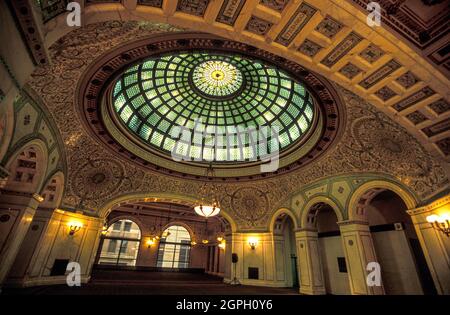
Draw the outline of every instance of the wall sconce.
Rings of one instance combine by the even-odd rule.
[[[224,250],[226,246],[226,244],[225,240],[222,240],[218,245],[219,248]]]
[[[83,224],[80,222],[76,221],[72,221],[68,223],[69,229],[69,235],[72,236],[82,228]]]
[[[204,240],[203,238],[202,243],[206,245],[207,244],[209,243],[209,240],[205,239]]]
[[[191,241],[191,246],[195,246],[197,244],[196,241]]]
[[[433,228],[440,231],[444,233],[447,237],[450,236],[450,214],[446,213],[439,215],[434,214],[426,217],[426,220],[431,224]]]
[[[256,250],[255,249],[258,243],[258,239],[255,237],[251,237],[248,239],[248,243],[252,250]]]
[[[104,237],[108,232],[108,228],[106,224],[104,225],[103,225],[101,233]]]
[[[153,238],[149,238],[146,242],[147,247],[150,249],[155,243],[155,239]]]
[[[217,239],[217,240],[219,243],[223,241],[223,237],[222,236],[218,236]]]

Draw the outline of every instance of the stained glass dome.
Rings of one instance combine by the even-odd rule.
[[[142,142],[159,151],[169,154],[176,152],[196,161],[235,162],[261,160],[263,152],[273,153],[278,150],[284,150],[304,137],[312,127],[315,116],[315,108],[313,98],[304,85],[282,70],[272,65],[242,55],[200,51],[172,53],[156,57],[151,57],[129,67],[112,84],[112,107],[118,121]],[[256,145],[252,134],[241,130],[258,129],[265,126],[278,129],[279,137],[269,136],[263,144]],[[190,131],[189,136],[180,136],[178,131],[180,127],[184,130]]]

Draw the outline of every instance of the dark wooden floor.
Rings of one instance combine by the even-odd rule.
[[[80,287],[69,287],[65,285],[43,286],[18,289],[4,288],[2,294],[11,295],[167,295],[279,295],[294,295],[298,294],[298,290],[293,288],[273,288],[241,285],[235,286],[224,284],[221,278],[205,274],[176,272],[121,271],[114,271],[103,270],[99,271],[94,271],[91,282]]]

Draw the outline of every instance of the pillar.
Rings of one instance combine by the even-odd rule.
[[[377,295],[384,294],[384,289],[381,281],[381,286],[367,286],[367,276],[371,273],[367,269],[368,263],[377,261],[376,255],[368,223],[360,221],[341,221],[343,222],[338,222],[340,229],[347,266],[350,285],[351,293],[357,295]]]
[[[325,289],[323,271],[322,263],[320,257],[317,231],[304,229],[295,232],[298,259],[300,287],[300,294],[318,295],[322,295],[326,293]]]
[[[450,236],[446,236],[443,232],[435,229],[426,219],[427,216],[434,214],[441,214],[446,213],[450,214],[450,194],[433,202],[428,205],[416,209],[412,209],[407,211],[411,218],[422,249],[435,286],[438,294],[446,295],[450,294]]]
[[[0,285],[2,285],[7,276],[16,257],[22,243],[27,233],[29,227],[32,221],[39,203],[39,196],[35,195],[2,191],[0,198],[0,255]]]

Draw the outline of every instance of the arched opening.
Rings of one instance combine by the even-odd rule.
[[[360,205],[364,207],[365,218],[369,224],[377,259],[380,264],[383,285],[386,294],[435,294],[436,291],[421,248],[412,222],[410,216],[406,213],[407,207],[404,200],[396,193],[387,189],[377,189],[379,190],[369,191],[360,198]],[[364,198],[369,195],[371,198]]]
[[[151,198],[146,201],[134,200],[117,204],[110,209],[106,218],[108,228],[102,237],[99,251],[93,273],[93,281],[106,277],[109,282],[111,278],[134,281],[137,277],[142,280],[149,279],[155,280],[161,277],[170,277],[178,280],[195,281],[200,278],[204,281],[218,281],[222,282],[224,277],[229,277],[231,267],[231,224],[221,214],[207,219],[198,215],[194,212],[192,204]],[[130,255],[124,257],[125,252]]]
[[[339,227],[337,223],[338,219],[334,210],[330,205],[323,203],[316,204],[316,217],[315,219],[319,242],[319,248],[324,272],[325,288],[327,294],[350,294],[349,280],[344,251],[342,244]]]
[[[285,213],[280,213],[275,220],[273,227],[274,247],[277,275],[277,280],[285,281],[285,287],[299,287],[298,266],[298,257],[296,248],[295,231],[295,224],[292,217]]]
[[[307,214],[307,218],[306,227],[317,231],[319,255],[323,271],[323,282],[326,294],[350,294],[349,280],[348,276],[347,265],[338,223],[339,219],[336,210],[328,203],[320,201],[311,205]]]
[[[123,266],[135,266],[139,250],[141,238],[141,230],[137,224],[133,221],[128,219],[122,219],[115,222],[108,227],[105,237],[104,237],[99,259],[98,263],[101,264]]]
[[[6,167],[10,173],[10,174],[4,188],[6,190],[31,193],[35,193],[41,188],[39,188],[43,180],[47,166],[47,159],[44,153],[38,144],[29,145],[21,151],[9,161]]]
[[[191,243],[191,237],[188,231],[185,227],[178,225],[172,225],[164,230],[161,238],[159,244],[157,263],[157,267],[168,268],[188,268],[189,266]]]

